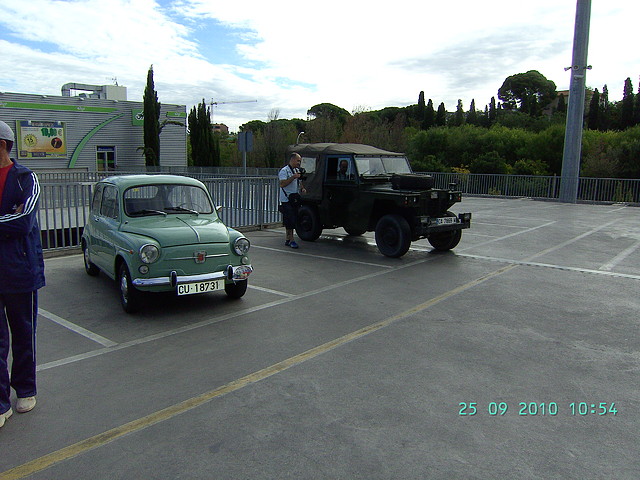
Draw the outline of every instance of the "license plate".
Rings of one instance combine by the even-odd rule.
[[[436,218],[436,225],[457,224],[459,221],[457,217],[442,217],[440,218]]]
[[[224,279],[220,279],[216,280],[182,284],[177,285],[177,295],[188,295],[193,294],[204,293],[219,290],[223,290],[225,285]]]

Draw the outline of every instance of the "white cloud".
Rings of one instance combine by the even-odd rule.
[[[414,104],[421,90],[437,104],[444,102],[451,111],[460,97],[466,109],[473,98],[482,109],[509,75],[536,68],[561,89],[568,88],[569,76],[563,69],[570,64],[576,3],[545,0],[523,5],[506,0],[444,2],[397,0],[393,2],[328,0],[317,2],[246,0],[242,4],[209,0],[184,0],[162,3],[151,0],[29,0],[1,0],[0,60],[0,91],[57,94],[64,82],[109,83],[115,77],[128,88],[130,99],[142,98],[148,66],[153,64],[156,87],[161,102],[193,105],[202,100],[259,100],[255,103],[219,105],[213,116],[234,128],[251,119],[266,120],[271,109],[279,109],[282,118],[306,117],[306,110],[316,103],[329,102],[350,110],[363,105],[374,108]],[[588,85],[600,88],[607,82],[612,100],[621,97],[623,80],[630,75],[636,86],[640,57],[633,45],[638,6],[619,0],[593,3],[588,61],[594,68],[587,75]],[[209,58],[217,39],[200,38],[204,28],[226,35],[227,58],[235,58],[234,64]]]

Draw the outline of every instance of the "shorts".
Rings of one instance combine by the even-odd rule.
[[[283,202],[280,206],[280,211],[283,215],[283,221],[285,228],[289,230],[293,230],[296,225],[297,213],[297,209],[288,202]]]

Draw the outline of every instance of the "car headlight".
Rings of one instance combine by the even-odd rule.
[[[249,250],[250,246],[250,244],[249,240],[244,237],[240,237],[235,240],[234,245],[234,250],[236,254],[240,256],[245,255],[246,255]]]
[[[152,244],[146,244],[141,247],[139,251],[139,255],[142,262],[146,264],[151,264],[158,260],[160,253],[158,247]]]

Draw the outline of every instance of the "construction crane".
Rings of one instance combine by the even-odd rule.
[[[214,106],[215,106],[223,104],[229,104],[246,103],[250,103],[257,102],[257,100],[232,101],[223,101],[217,102],[212,99],[210,103],[211,107],[211,121],[212,125],[214,123],[213,118],[213,114]]]

